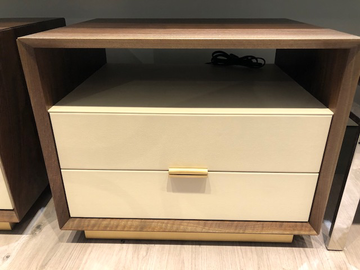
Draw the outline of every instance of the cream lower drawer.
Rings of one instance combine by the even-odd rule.
[[[113,114],[91,113],[50,113],[61,169],[103,169],[132,170],[166,170],[170,167],[179,166],[194,166],[205,167],[212,171],[300,172],[319,172],[329,127],[332,115],[207,115],[155,114]]]
[[[5,182],[4,176],[0,165],[0,211],[1,209],[8,210],[13,209],[13,207],[11,201],[10,196],[7,189]]]
[[[229,220],[287,221],[307,221],[309,216],[318,175],[312,174],[258,173],[210,172],[207,178],[175,178],[169,177],[167,171],[138,171],[62,170],[63,179],[71,217],[122,218],[186,219]]]

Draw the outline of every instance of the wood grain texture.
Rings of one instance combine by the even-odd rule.
[[[296,81],[316,97],[334,112],[333,118],[324,155],[319,177],[318,184],[309,221],[316,231],[319,233],[321,226],[330,189],[335,169],[352,103],[355,92],[357,80],[360,68],[359,63],[359,47],[347,50],[337,50],[299,51],[277,50],[276,63]]]
[[[45,167],[29,98],[18,52],[16,42],[16,38],[26,34],[30,34],[60,26],[64,24],[64,19],[0,19],[0,26],[4,27],[0,33],[0,140],[0,155],[3,167],[5,177],[13,203],[15,217],[7,211],[0,211],[0,217],[5,220],[8,216],[10,222],[19,222],[47,185],[48,183]]]
[[[90,238],[101,239],[138,239],[151,240],[155,239],[160,240],[203,241],[210,241],[251,242],[260,242],[283,243],[291,243],[293,240],[293,235],[288,235],[280,234],[282,235],[270,234],[240,234],[218,233],[189,233],[179,232],[175,233],[171,232],[163,233],[165,232],[131,232],[109,231],[85,231],[85,237],[89,239]],[[9,224],[5,224],[6,228],[10,229],[11,228]]]
[[[141,20],[127,19],[97,19],[64,28],[26,37],[24,40],[33,47],[56,48],[60,47],[67,48],[186,48],[209,48],[213,49],[242,48],[345,48],[356,46],[360,41],[360,37],[289,20],[283,19],[162,19],[145,19]]]
[[[0,222],[5,222],[16,223],[20,221],[20,220],[14,210],[1,210],[0,213]]]
[[[313,235],[316,233],[308,222],[252,222],[230,221],[193,220],[171,220],[149,219],[113,219],[77,218],[70,218],[68,222],[61,228],[66,230],[111,231],[133,231],[156,232],[170,232],[209,233],[242,233],[287,234],[296,234]]]
[[[47,110],[71,91],[106,62],[105,51],[101,49],[99,50],[75,50],[51,49],[35,50],[22,42],[18,42],[20,53],[34,112],[48,175],[50,180],[50,184],[57,209],[58,219],[61,226],[69,219],[69,215],[62,181],[57,153],[52,131],[50,120]]]

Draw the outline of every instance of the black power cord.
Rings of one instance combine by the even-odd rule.
[[[212,53],[212,55],[211,62],[207,63],[210,64],[224,66],[236,65],[245,66],[251,68],[259,68],[263,67],[266,63],[265,59],[260,57],[257,57],[250,55],[239,57],[233,54],[229,54],[223,51],[216,51]]]

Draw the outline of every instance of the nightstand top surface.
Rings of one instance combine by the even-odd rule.
[[[323,48],[347,48],[360,45],[360,37],[340,32],[286,19],[97,19],[31,35],[21,38],[22,41],[34,47],[57,48],[214,48]]]

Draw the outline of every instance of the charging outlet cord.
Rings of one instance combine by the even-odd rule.
[[[259,68],[263,67],[266,63],[265,59],[260,57],[257,57],[250,55],[239,57],[238,56],[233,54],[229,54],[223,51],[216,51],[212,53],[212,55],[211,62],[210,62],[206,64],[210,64],[222,66],[228,66],[235,65],[244,66],[250,68]]]

